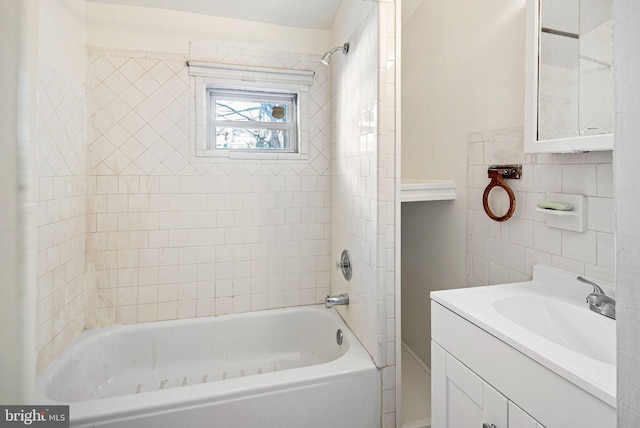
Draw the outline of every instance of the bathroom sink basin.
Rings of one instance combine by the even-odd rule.
[[[534,265],[532,281],[479,287],[435,291],[431,293],[431,301],[449,310],[550,370],[614,407],[616,402],[616,321],[590,310],[585,298],[593,291],[593,287],[577,280],[578,275],[547,266]],[[615,299],[614,285],[599,282],[607,295]]]
[[[493,306],[496,311],[511,321],[541,337],[583,355],[607,364],[616,364],[616,344],[615,321],[561,300],[542,296],[519,296],[503,297],[493,302]]]

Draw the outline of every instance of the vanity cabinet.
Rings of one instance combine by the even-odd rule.
[[[487,428],[544,428],[543,426],[477,375],[437,344],[432,341],[432,428],[466,428],[470,427]]]
[[[432,313],[432,428],[494,428],[566,428],[572,427],[589,428],[616,428],[615,408],[590,392],[578,386],[575,382],[560,375],[550,368],[498,338],[501,334],[496,331],[487,332],[476,324],[483,324],[480,320],[456,307],[449,295],[463,290],[447,290],[432,293]],[[475,305],[483,305],[476,299],[471,299]]]
[[[529,415],[512,402],[508,402],[508,426],[518,428],[545,428]]]

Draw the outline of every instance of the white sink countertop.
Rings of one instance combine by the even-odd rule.
[[[584,298],[593,291],[591,286],[578,281],[575,274],[542,265],[534,265],[533,280],[528,282],[438,291],[431,293],[431,299],[452,311],[571,382],[612,406],[616,407],[616,321],[590,310]],[[609,284],[597,282],[609,296],[613,297],[613,287]]]

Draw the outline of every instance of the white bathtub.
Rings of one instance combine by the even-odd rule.
[[[205,427],[238,428],[266,427],[371,428],[380,427],[380,375],[368,354],[334,310],[317,307],[302,307],[222,316],[111,327],[85,331],[38,378],[36,388],[36,404],[70,404],[71,427],[133,427],[176,428]],[[344,335],[342,346],[337,344],[336,333],[340,328]]]

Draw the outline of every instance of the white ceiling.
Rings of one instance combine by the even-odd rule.
[[[342,0],[86,0],[93,2],[167,9],[239,19],[289,26],[316,29],[330,29]]]

